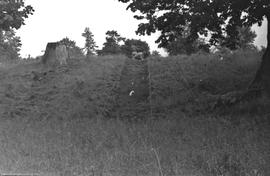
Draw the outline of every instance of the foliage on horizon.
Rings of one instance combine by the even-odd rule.
[[[145,58],[149,56],[150,54],[150,49],[148,44],[147,43],[147,42],[135,39],[129,39],[125,40],[124,46],[123,44],[121,47],[121,49],[124,54],[128,57],[132,57],[132,52],[141,52],[143,53],[143,57]]]
[[[193,41],[194,40],[189,40],[188,36],[190,35],[190,28],[186,27],[181,36],[177,36],[173,41],[169,42],[167,46],[165,47],[170,55],[187,54],[189,55],[200,51],[208,53],[210,52],[210,44],[207,43],[205,39],[200,37],[197,39]],[[251,27],[247,27],[243,26],[244,27],[237,27],[237,29],[238,33],[236,37],[230,36],[229,35],[225,36],[225,38],[220,39],[218,46],[220,48],[227,48],[231,50],[244,49],[254,49],[256,48],[253,43],[257,35],[256,35],[255,31],[251,31]]]
[[[112,55],[116,54],[120,54],[122,53],[121,49],[120,42],[125,41],[125,38],[121,37],[118,33],[118,32],[114,30],[110,30],[106,32],[106,41],[103,45],[103,47],[102,49],[98,51],[98,55],[108,55],[112,54]]]
[[[84,50],[86,51],[86,55],[88,56],[93,55],[97,52],[96,51],[97,46],[95,41],[94,40],[94,36],[92,32],[91,32],[89,27],[86,27],[83,33],[82,34],[83,37],[85,37],[85,45]]]
[[[157,50],[153,50],[155,51],[152,51],[151,56],[156,57],[161,57],[161,55]]]
[[[0,31],[8,31],[14,28],[16,29],[20,29],[19,28],[26,23],[24,23],[25,19],[29,17],[29,15],[32,15],[34,11],[33,7],[29,5],[25,6],[24,0],[17,1],[11,0],[1,0],[0,3]]]
[[[64,38],[58,42],[66,46],[69,52],[69,54],[76,55],[83,55],[83,52],[81,48],[77,46],[75,41],[72,40],[67,37]]]
[[[74,48],[79,46],[76,46],[76,42],[72,40],[67,37],[63,38],[63,39],[59,41],[59,43],[64,45],[68,48]]]

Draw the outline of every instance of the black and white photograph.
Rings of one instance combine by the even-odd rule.
[[[270,0],[264,0],[34,0],[0,0],[0,176],[270,176]]]

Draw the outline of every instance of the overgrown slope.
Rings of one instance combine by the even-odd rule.
[[[215,106],[217,98],[218,97],[228,92],[246,90],[253,79],[259,64],[261,55],[259,52],[238,51],[234,53],[226,55],[222,57],[214,54],[196,54],[189,56],[183,55],[165,58],[151,58],[149,62],[152,77],[151,81],[152,89],[152,104],[153,108],[156,113],[167,111],[169,113],[175,110],[179,110],[184,113],[194,115],[197,111],[197,115],[200,114],[211,113]],[[253,102],[244,102],[238,106],[234,107],[222,107],[218,110],[223,113],[239,113],[241,116],[249,114],[253,115],[259,113],[267,114],[269,108],[264,106],[263,102],[256,100]]]
[[[35,62],[22,64],[13,64],[9,69],[7,65],[1,69],[1,74],[0,97],[1,101],[0,105],[1,109],[0,112],[2,118],[12,118],[21,117],[39,120],[54,118],[64,119],[77,118],[90,118],[99,115],[103,116],[108,115],[109,111],[111,110],[115,100],[117,90],[124,58],[93,58],[86,60],[78,60],[69,66],[56,69],[47,68]]]
[[[119,100],[121,91],[126,99],[131,87],[130,82],[134,78],[140,83],[140,73],[145,74],[146,68],[140,68],[143,64],[131,61],[126,69],[135,69],[122,71],[126,58],[119,56],[98,57],[87,60],[75,60],[67,67],[62,67],[55,70],[43,67],[33,61],[7,65],[0,68],[0,163],[0,173],[37,173],[43,176],[71,176],[76,175],[133,176],[168,176],[191,175],[213,176],[220,175],[266,176],[270,174],[269,166],[270,160],[270,144],[269,117],[266,113],[252,115],[248,112],[242,112],[237,108],[232,111],[239,111],[238,115],[226,113],[221,115],[206,108],[213,102],[211,97],[229,91],[244,88],[252,78],[256,68],[258,54],[242,53],[221,61],[217,56],[205,55],[182,56],[171,58],[152,58],[148,60],[150,75],[151,95],[149,101],[154,118],[130,123],[116,118],[107,118],[115,115],[117,109],[114,105],[120,102],[125,105],[124,99]],[[138,90],[148,88],[145,81],[142,87],[134,87]],[[255,107],[250,101],[242,108]],[[148,96],[148,90],[141,90],[144,95]],[[120,84],[121,72],[125,74],[122,78],[122,84]],[[146,101],[146,99],[140,96],[138,100]],[[123,108],[124,112],[128,113],[128,109]],[[125,114],[128,118],[133,114]]]
[[[120,56],[118,57],[111,57],[91,58],[72,61],[67,67],[60,67],[56,69],[45,67],[36,61],[18,61],[18,63],[6,64],[0,68],[0,121],[0,139],[1,143],[0,150],[0,171],[29,171],[34,167],[34,171],[55,172],[59,169],[56,163],[61,164],[63,157],[58,161],[54,161],[56,156],[54,152],[66,150],[60,147],[68,147],[69,140],[65,135],[74,135],[75,129],[77,129],[83,134],[88,126],[80,127],[75,124],[77,119],[80,123],[84,119],[88,123],[95,119],[101,119],[112,115],[111,111],[115,105],[120,75],[125,58]]]

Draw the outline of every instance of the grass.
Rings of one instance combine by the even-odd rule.
[[[76,61],[67,67],[56,69],[45,68],[34,61],[29,63],[10,66],[6,66],[2,71],[1,76],[1,81],[2,83],[0,88],[1,92],[0,96],[2,101],[0,113],[2,117],[25,117],[41,119],[42,118],[48,119],[49,118],[77,118],[99,114],[108,114],[115,99],[115,91],[117,90],[124,58],[120,57],[119,59],[105,58],[93,58],[88,60]]]
[[[182,135],[174,135],[170,133],[171,137],[180,137],[181,143],[177,144],[170,143],[168,146],[186,146],[183,148],[171,149],[172,157],[177,157],[184,168],[177,168],[181,171],[188,171],[179,175],[183,175],[266,175],[270,172],[266,163],[269,163],[270,155],[269,144],[269,101],[263,98],[241,103],[233,107],[222,107],[215,111],[212,110],[212,105],[216,102],[216,97],[225,93],[232,91],[237,91],[246,89],[249,84],[253,79],[259,64],[261,53],[249,52],[238,51],[233,54],[227,55],[220,61],[220,56],[211,54],[196,54],[189,56],[184,55],[166,58],[152,58],[148,61],[151,73],[152,105],[153,112],[156,117],[167,119],[171,119],[165,128],[170,128],[172,124],[177,124],[174,129],[182,129]],[[182,155],[178,156],[178,151],[183,151]],[[167,159],[165,163],[169,163],[170,159]],[[164,141],[169,141],[169,136]]]
[[[231,122],[214,118],[204,117],[199,117],[191,119],[188,117],[182,117],[177,120],[173,119],[167,119],[134,124],[127,124],[117,120],[99,119],[74,119],[64,122],[56,119],[47,121],[43,121],[32,123],[25,123],[21,121],[5,122],[1,124],[2,135],[1,160],[1,171],[18,172],[50,173],[54,175],[157,175],[161,172],[165,175],[215,175],[228,173],[230,175],[235,174],[237,175],[251,173],[255,170],[260,171],[262,175],[267,175],[269,172],[268,166],[269,162],[269,128],[264,124],[255,125],[244,121],[241,125],[236,126]]]
[[[153,91],[152,96],[153,106],[156,111],[156,113],[168,111],[172,112],[172,109],[179,109],[183,111],[192,115],[196,112],[200,114],[211,111],[216,102],[217,97],[226,93],[234,91],[245,90],[253,79],[260,62],[261,54],[256,52],[238,51],[237,52],[224,56],[224,60],[220,60],[220,56],[212,54],[196,54],[189,56],[183,55],[166,58],[151,58],[149,62],[152,78],[152,89]],[[245,103],[236,108],[235,113],[237,113],[239,109],[243,109],[241,115],[243,115],[243,111],[246,110],[247,114],[256,114],[261,112],[255,108],[243,107],[253,103]],[[264,107],[263,101],[259,101],[261,106]],[[267,111],[267,107],[262,111]]]
[[[38,169],[43,168],[58,167],[50,162],[50,157],[54,157],[54,153],[57,147],[62,148],[56,144],[50,145],[50,137],[53,143],[56,141],[67,141],[63,135],[58,135],[64,127],[64,124],[77,119],[89,119],[108,116],[113,108],[116,98],[119,80],[125,57],[111,58],[93,58],[78,60],[71,62],[68,67],[62,67],[55,69],[46,68],[35,61],[29,62],[7,64],[1,70],[1,76],[0,95],[1,101],[0,105],[1,127],[1,140],[3,145],[0,157],[1,164],[0,165],[3,171],[22,171],[26,168],[31,168],[31,163],[35,165],[40,165]],[[20,151],[26,144],[26,151]],[[41,158],[41,163],[34,160]],[[32,150],[35,153],[31,155]]]
[[[237,115],[225,113],[221,115],[214,112],[202,112],[212,100],[210,96],[245,87],[253,76],[258,62],[259,54],[255,53],[237,53],[225,60],[220,61],[217,56],[207,55],[180,56],[169,58],[152,58],[148,59],[151,82],[152,98],[151,103],[154,119],[147,119],[133,123],[120,120],[116,118],[107,118],[114,115],[113,111],[119,86],[120,74],[122,70],[125,58],[121,56],[92,58],[70,61],[69,66],[55,69],[44,68],[35,61],[30,61],[19,63],[13,63],[0,69],[0,114],[1,118],[0,129],[0,173],[38,173],[42,175],[79,175],[120,176],[124,175],[145,176],[211,175],[215,176],[222,175],[264,176],[270,174],[269,166],[270,160],[270,138],[269,117],[265,113],[253,115],[243,112]],[[249,102],[242,106],[243,110],[248,107],[255,107],[257,100],[253,104]],[[206,79],[211,87],[206,89],[199,86],[206,84]]]

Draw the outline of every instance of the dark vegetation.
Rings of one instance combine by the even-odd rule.
[[[144,58],[148,57],[150,54],[150,48],[148,44],[144,41],[143,41],[136,39],[127,39],[120,36],[117,32],[118,31],[111,30],[113,31],[107,31],[106,34],[106,41],[102,49],[98,51],[98,55],[117,55],[121,54],[131,58],[132,56],[132,52],[142,52]],[[122,41],[122,45],[121,43]]]
[[[26,19],[29,15],[33,14],[34,9],[30,6],[25,6],[24,1],[3,0],[1,1],[0,2],[0,61],[6,60],[15,59],[19,58],[18,52],[19,52],[21,44],[20,38],[15,35],[15,33],[14,29],[19,29],[24,23],[25,17]]]
[[[19,54],[20,48],[22,44],[21,45],[20,37],[16,36],[15,31],[13,30],[5,31],[1,31],[0,29],[0,54],[1,52],[0,58],[0,62],[3,61],[13,60],[18,59],[20,58]]]
[[[138,52],[142,52],[144,57],[145,58],[149,56],[150,54],[150,50],[149,45],[145,42],[140,40],[132,39],[127,39],[124,44],[121,48],[123,53],[127,56],[130,57],[132,56],[132,52],[134,51]]]
[[[106,41],[102,49],[98,51],[98,55],[118,55],[122,53],[121,46],[120,42],[124,42],[125,40],[125,38],[121,37],[118,33],[118,32],[113,30],[111,31],[107,31],[106,34]]]
[[[0,3],[0,18],[1,16],[0,25],[0,31],[8,31],[15,28],[16,29],[18,29],[22,26],[20,25],[24,25],[24,20],[29,17],[28,16],[33,14],[34,10],[30,5],[25,6],[25,4],[23,0],[19,1],[11,0],[1,0]]]

